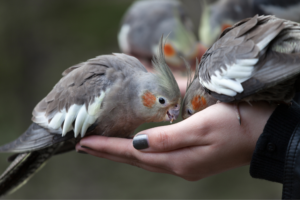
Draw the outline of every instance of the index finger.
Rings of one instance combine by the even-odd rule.
[[[76,151],[86,151],[86,148],[91,149],[98,152],[103,153],[126,160],[126,163],[142,163],[157,167],[158,166],[167,166],[166,161],[169,163],[170,156],[166,154],[145,153],[138,151],[133,147],[132,143],[132,139],[128,139],[112,137],[98,136],[90,136],[82,139],[76,146]]]

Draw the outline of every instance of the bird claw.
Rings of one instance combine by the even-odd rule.
[[[238,104],[240,103],[236,102],[238,103],[234,103],[235,113],[236,111],[236,116],[239,122],[239,125],[241,125],[241,118],[239,110],[239,105]]]

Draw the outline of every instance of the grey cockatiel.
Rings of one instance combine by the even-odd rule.
[[[159,40],[162,34],[168,35],[168,40],[164,47],[164,51],[166,62],[174,69],[181,69],[185,70],[181,56],[194,64],[196,56],[200,58],[206,50],[202,45],[197,43],[197,40],[193,32],[193,25],[192,23],[180,2],[176,0],[142,0],[140,1],[135,1],[127,11],[123,18],[120,30],[118,36],[118,40],[120,48],[124,53],[132,55],[140,59],[151,61],[152,56],[156,54],[158,46]]]
[[[169,68],[165,63],[161,42],[159,57],[153,61],[157,73],[148,73],[143,65],[134,57],[123,54],[105,55],[96,57],[85,62],[69,68],[63,74],[63,76],[53,89],[33,110],[33,122],[26,132],[13,142],[0,147],[0,152],[11,152],[18,153],[8,159],[13,162],[4,173],[0,176],[0,195],[10,192],[19,185],[26,182],[37,169],[53,155],[61,153],[75,149],[75,145],[82,137],[94,134],[106,136],[123,137],[127,137],[131,135],[138,126],[146,122],[173,121],[179,115],[180,101],[180,92],[177,84]]]
[[[272,103],[289,103],[300,86],[298,81],[300,72],[300,25],[297,23],[277,18],[273,16],[256,16],[240,21],[231,28],[226,29],[221,35],[219,39],[203,56],[200,65],[198,65],[197,73],[188,88],[183,103],[182,116],[186,118],[195,113],[219,101],[223,102],[258,101],[264,100]]]
[[[201,42],[209,48],[218,38],[222,32],[222,31],[236,23],[241,20],[247,18],[252,17],[257,14],[262,15],[274,15],[277,17],[298,22],[300,22],[300,1],[296,0],[219,0],[211,5],[205,6],[201,18],[201,23],[199,27],[199,37]]]

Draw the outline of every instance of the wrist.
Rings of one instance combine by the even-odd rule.
[[[287,147],[291,136],[295,128],[300,120],[300,109],[298,105],[293,103],[292,106],[280,105],[274,112],[268,121],[263,131],[263,134],[259,138],[256,145],[251,162],[250,168],[250,172],[251,176],[255,178],[259,178],[282,183],[284,166]]]

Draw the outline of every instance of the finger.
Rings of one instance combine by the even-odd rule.
[[[132,146],[132,139],[128,139],[113,137],[100,136],[96,135],[92,135],[84,138],[80,140],[80,141],[76,146],[77,151],[79,149],[77,148],[84,147],[97,151],[114,154],[117,155],[122,151],[129,150],[130,146]]]
[[[88,150],[92,150],[96,151],[100,153],[104,153],[121,158],[123,158],[129,161],[144,163],[146,165],[159,168],[163,168],[167,170],[171,169],[172,165],[172,157],[167,153],[162,153],[158,154],[152,153],[145,153],[138,151],[133,147],[131,139],[117,138],[113,137],[95,136],[90,136],[82,139],[76,146],[76,151],[82,151],[85,147],[85,153]]]
[[[133,144],[136,149],[148,152],[166,152],[174,150],[191,146],[200,145],[207,145],[206,141],[201,141],[201,136],[208,132],[206,126],[202,126],[203,122],[205,121],[202,116],[197,114],[179,123],[172,125],[158,127],[146,130],[139,133],[135,136],[133,140]]]
[[[96,151],[89,149],[82,148],[78,148],[79,151],[83,151],[89,154],[100,158],[104,158],[113,161],[123,163],[138,167],[152,172],[161,173],[174,174],[164,169],[158,167],[154,167],[147,164],[142,163],[137,160],[124,158],[125,157],[120,157],[109,154]]]

